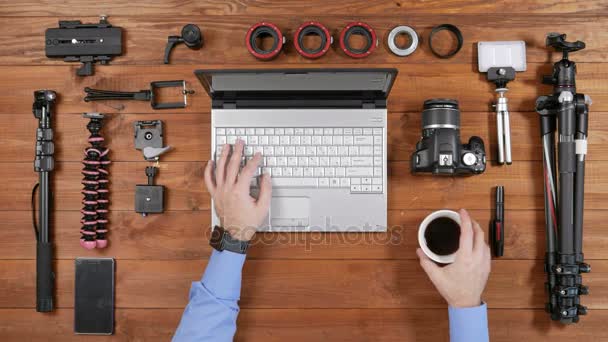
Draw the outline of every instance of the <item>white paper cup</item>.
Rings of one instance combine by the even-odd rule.
[[[418,237],[419,244],[423,252],[427,256],[432,260],[436,262],[446,264],[453,263],[455,259],[455,253],[447,255],[439,255],[432,252],[428,246],[426,240],[425,236],[425,232],[429,224],[436,219],[442,217],[446,217],[451,219],[459,225],[461,224],[460,216],[457,212],[450,210],[439,210],[434,212],[433,212],[426,217],[419,226]]]

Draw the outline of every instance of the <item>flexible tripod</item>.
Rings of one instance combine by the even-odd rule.
[[[103,248],[107,246],[108,221],[109,193],[108,185],[109,181],[108,177],[109,173],[108,168],[110,161],[108,156],[109,150],[104,143],[105,139],[100,134],[103,124],[104,115],[100,113],[84,113],[82,117],[90,119],[87,128],[90,133],[88,141],[92,146],[85,148],[83,163],[84,167],[81,172],[84,177],[82,181],[83,186],[82,193],[84,197],[82,202],[83,206],[81,212],[83,216],[81,220],[82,225],[81,230],[80,245],[86,249]]]
[[[32,206],[33,226],[37,241],[36,276],[36,293],[37,297],[36,308],[37,312],[49,312],[53,310],[53,300],[54,274],[52,268],[53,245],[50,238],[51,219],[50,215],[52,198],[50,173],[54,168],[54,153],[53,132],[51,124],[53,106],[57,96],[55,92],[50,90],[39,90],[34,92],[33,114],[40,121],[36,134],[36,145],[34,165],[34,170],[39,173],[39,183],[34,186],[32,193]],[[36,224],[35,209],[35,196],[37,187],[39,189],[38,212],[38,221]]]
[[[576,93],[575,81],[576,64],[568,59],[568,54],[585,48],[585,42],[566,42],[566,34],[549,33],[546,40],[547,45],[563,53],[563,58],[554,64],[552,75],[543,77],[543,83],[554,85],[553,95],[538,97],[535,110],[540,114],[540,122],[543,152],[544,186],[545,190],[546,250],[545,270],[547,274],[547,287],[549,298],[546,308],[553,320],[558,320],[565,324],[579,322],[579,315],[585,315],[588,309],[580,304],[580,295],[588,295],[588,288],[582,284],[582,273],[590,273],[590,266],[584,263],[582,248],[585,157],[587,148],[588,110],[591,100],[587,95]],[[558,130],[557,155],[555,149],[555,131]]]

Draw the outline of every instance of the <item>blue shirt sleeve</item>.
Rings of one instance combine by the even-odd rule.
[[[478,307],[466,308],[460,308],[448,307],[449,316],[450,336],[450,342],[489,342],[489,337],[487,315],[487,305],[484,303]]]
[[[236,322],[239,310],[238,303],[240,297],[242,269],[246,255],[225,251],[221,252],[213,250],[201,281],[192,283],[189,298],[189,302],[185,309],[179,325],[172,340],[173,342],[188,341],[232,341],[236,330]]]

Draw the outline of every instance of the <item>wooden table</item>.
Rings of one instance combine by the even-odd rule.
[[[245,268],[237,340],[252,341],[444,341],[448,339],[447,307],[421,270],[415,255],[417,223],[433,209],[467,207],[483,226],[490,221],[493,185],[506,185],[506,256],[492,262],[492,272],[484,297],[488,304],[492,341],[572,341],[606,341],[608,312],[608,157],[608,62],[608,2],[596,0],[579,2],[561,0],[467,1],[391,1],[369,0],[335,1],[161,1],[24,1],[0,3],[0,140],[0,223],[0,336],[3,341],[61,341],[106,339],[126,341],[168,340],[176,327],[187,300],[191,282],[200,279],[209,253],[210,200],[203,187],[202,170],[209,154],[210,101],[191,71],[197,68],[396,67],[400,72],[389,102],[389,233],[370,236],[352,234],[341,240],[330,234],[269,234],[258,237]],[[542,176],[538,115],[533,111],[535,98],[552,90],[539,82],[558,56],[543,46],[546,32],[560,31],[587,42],[587,49],[571,55],[578,64],[578,89],[594,98],[590,119],[585,222],[585,254],[594,271],[584,277],[592,292],[582,300],[590,309],[579,325],[563,327],[550,321],[544,309],[544,226]],[[33,90],[51,88],[60,94],[56,117],[57,153],[55,226],[57,290],[57,310],[51,314],[35,313],[35,241],[31,226],[30,191],[37,179],[32,166],[36,121],[31,114]],[[420,134],[420,114],[423,100],[434,97],[458,98],[462,106],[462,138],[477,134],[484,138],[491,163],[484,175],[467,178],[411,177],[408,158]],[[363,20],[375,28],[382,39],[379,49],[363,61],[348,58],[335,47],[322,59],[313,62],[299,57],[290,43],[275,62],[256,62],[242,44],[247,27],[262,19],[273,21],[290,35],[303,20],[320,20],[335,34],[351,20]],[[111,183],[110,246],[104,251],[84,251],[79,245],[81,159],[88,135],[81,112],[99,111],[111,114],[104,133],[111,151]],[[63,19],[96,22],[98,13],[109,14],[109,22],[126,30],[126,52],[109,66],[97,66],[94,77],[75,77],[76,65],[47,59],[44,54],[44,31]],[[482,40],[526,40],[528,69],[509,85],[514,165],[496,166],[495,118],[487,106],[494,98],[493,85],[477,72],[475,42]],[[73,336],[74,257],[116,257],[116,332],[111,338]],[[167,187],[166,213],[142,218],[133,211],[134,184],[145,182],[143,156],[133,148],[133,120],[163,119],[166,143],[176,148],[164,156],[157,182]],[[184,78],[196,92],[186,110],[152,111],[147,103],[86,104],[82,100],[84,86],[125,90],[145,89],[150,81]],[[466,40],[461,53],[445,61],[433,57],[426,42],[431,28],[444,22],[460,26]],[[385,49],[387,32],[399,23],[413,26],[423,38],[420,48],[411,57],[398,58]],[[167,36],[178,34],[185,23],[197,23],[204,31],[205,48],[194,52],[181,45],[174,50],[171,65],[161,65]]]

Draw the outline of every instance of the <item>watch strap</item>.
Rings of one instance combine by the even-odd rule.
[[[227,230],[220,226],[215,226],[212,232],[212,235],[210,241],[210,245],[218,251],[222,251],[226,250],[232,252],[242,254],[246,254],[249,245],[249,241],[243,241],[236,239],[232,238],[232,237]]]

